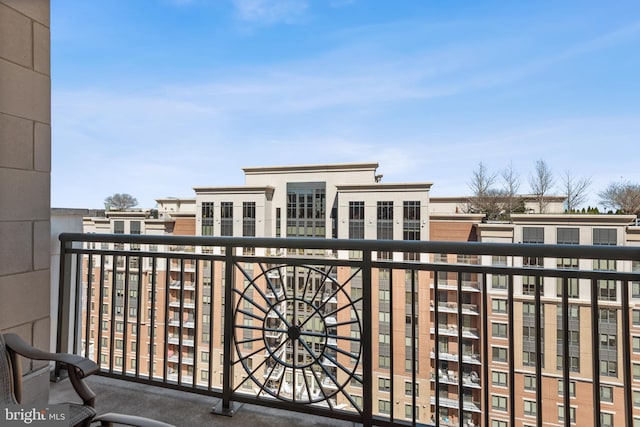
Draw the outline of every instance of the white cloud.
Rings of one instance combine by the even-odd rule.
[[[279,23],[291,24],[300,22],[303,19],[308,8],[308,4],[306,0],[232,0],[235,8],[240,19],[247,22],[260,25],[271,25]]]

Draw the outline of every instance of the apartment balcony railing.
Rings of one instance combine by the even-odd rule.
[[[438,425],[491,426],[493,420],[505,420],[512,427],[524,412],[530,424],[552,423],[569,427],[575,414],[586,425],[607,425],[612,412],[606,399],[612,386],[616,396],[615,425],[633,426],[640,413],[634,406],[640,391],[640,380],[634,362],[640,366],[640,334],[632,336],[631,320],[640,304],[632,284],[640,281],[640,272],[632,271],[640,259],[640,247],[542,245],[303,239],[185,237],[167,236],[72,234],[61,234],[61,250],[57,350],[80,353],[93,358],[101,366],[100,375],[197,393],[221,399],[216,411],[232,415],[238,403],[252,403],[370,425]],[[513,267],[521,257],[618,260],[617,271]],[[130,257],[140,257],[150,269],[126,271],[123,298],[116,300],[114,265],[130,266]],[[445,253],[480,260],[496,255],[507,259],[506,265],[450,264],[431,261]],[[575,352],[577,335],[558,340],[558,331],[570,331],[577,314],[589,336],[579,335],[581,354],[592,354],[588,363],[577,363]],[[555,400],[542,395],[552,380],[567,390],[579,382],[584,412],[570,392],[561,394]],[[175,318],[174,290],[189,291],[190,309]],[[533,297],[523,297],[519,284],[523,276],[533,277],[539,290]],[[569,294],[570,279],[579,281],[581,295]],[[437,304],[439,292],[446,292],[450,306]],[[138,298],[128,298],[132,284],[137,283]],[[398,254],[391,259],[377,259],[378,252]],[[493,288],[492,274],[507,278]],[[525,399],[517,384],[528,380]],[[139,245],[140,250],[126,251],[127,243]],[[600,330],[600,317],[607,315],[607,326]],[[433,279],[443,273],[447,276],[446,284]],[[114,341],[123,342],[123,348],[114,353]],[[137,316],[131,318],[129,308],[136,308]],[[549,403],[554,410],[542,410]]]

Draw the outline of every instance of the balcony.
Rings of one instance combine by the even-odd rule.
[[[439,325],[438,330],[438,334],[441,336],[458,337],[458,326],[450,324],[448,325]],[[477,329],[468,327],[462,327],[462,337],[465,338],[479,339],[480,337]],[[435,328],[430,328],[430,333],[435,336]]]
[[[458,304],[454,302],[438,302],[438,309],[439,313],[445,313],[458,314]],[[462,315],[473,315],[479,315],[478,306],[474,304],[462,304]],[[436,311],[432,302],[430,306],[430,311]]]
[[[183,287],[185,289],[183,290],[191,291],[195,291],[195,287],[193,283],[194,282],[186,282],[182,285],[180,280],[172,280],[170,283],[170,289],[175,290],[179,290]]]
[[[64,234],[60,319],[77,307],[76,320],[62,325],[57,349],[82,353],[84,348],[96,348],[95,341],[126,339],[129,328],[99,328],[116,321],[86,300],[76,301],[71,295],[86,295],[85,282],[74,277],[81,257],[114,257],[99,245],[72,245],[87,242],[151,244],[160,247],[193,247],[189,254],[199,272],[203,261],[230,274],[224,283],[212,283],[208,300],[225,304],[214,308],[196,290],[182,303],[192,305],[187,317],[170,317],[168,332],[161,333],[167,309],[163,302],[142,301],[154,316],[148,319],[128,318],[128,322],[142,331],[158,329],[151,344],[146,334],[138,334],[139,348],[157,348],[153,354],[111,354],[105,347],[88,354],[101,362],[101,374],[119,387],[132,381],[154,389],[160,394],[194,395],[208,399],[201,411],[206,412],[214,405],[222,413],[242,404],[326,417],[330,426],[343,422],[385,426],[418,424],[432,419],[440,425],[489,426],[494,414],[513,425],[521,403],[520,392],[504,385],[500,393],[508,402],[497,414],[485,385],[491,384],[493,369],[505,372],[505,384],[514,384],[525,372],[537,385],[531,395],[541,415],[543,380],[567,383],[589,377],[584,396],[593,415],[611,409],[600,401],[602,377],[615,388],[620,426],[634,417],[632,363],[640,363],[640,340],[630,327],[632,310],[640,308],[640,300],[633,295],[631,283],[640,281],[640,273],[631,270],[631,261],[640,259],[640,248],[583,246],[475,244],[437,242],[363,241]],[[376,251],[501,256],[555,258],[545,265],[556,265],[556,258],[617,259],[621,271],[609,271],[529,268],[515,261],[506,265],[437,264],[376,260]],[[600,363],[581,367],[579,378],[569,368],[543,367],[535,354],[557,352],[563,366],[569,366],[567,355],[574,346],[597,356],[613,351],[610,337],[606,349],[590,336],[571,336],[571,341],[557,340],[557,330],[569,330],[578,315],[582,326],[596,332],[600,327],[599,316],[609,313],[606,330],[618,331],[614,349],[624,365],[600,373]],[[558,279],[568,289],[570,279],[578,279],[582,293],[579,299],[547,294],[524,297],[513,284],[525,276],[535,276],[555,290]],[[375,298],[382,297],[377,283],[380,269],[402,271],[387,277],[405,277],[396,286],[418,292],[407,292],[393,304],[393,316],[373,310]],[[223,256],[196,250],[200,247],[260,248],[279,247],[287,250],[287,257],[241,255],[242,250],[230,250]],[[447,303],[431,306],[442,286],[477,292],[471,304]],[[175,328],[187,328],[189,357],[163,357],[176,343]],[[178,384],[176,373],[163,377],[148,374],[152,356],[159,367],[170,361],[173,372],[188,372]],[[398,385],[388,391],[388,407],[376,391],[378,379],[392,377]],[[281,291],[271,292],[268,284],[276,271],[288,272]],[[144,261],[178,258],[185,255],[162,251],[140,255]],[[108,365],[121,356],[139,371],[122,373]],[[545,399],[557,407],[575,408],[568,395]],[[507,287],[493,293],[491,275],[507,276]],[[447,272],[448,284],[432,283],[431,277],[438,272]],[[141,282],[141,296],[154,294],[154,283]],[[447,398],[447,387],[462,387],[457,399]],[[446,322],[434,328],[435,312],[446,314]],[[523,325],[545,333],[530,334],[525,346]],[[196,277],[183,288],[200,289],[202,278]],[[417,357],[429,351],[431,363],[417,364]],[[405,386],[420,380],[419,397]],[[446,340],[442,351],[435,353],[436,338]],[[355,271],[362,286],[350,287]],[[182,283],[173,280],[168,288],[181,289]],[[459,280],[471,274],[479,280],[471,282]],[[500,319],[495,324],[488,319],[494,311]],[[527,351],[527,369],[522,365],[523,351]],[[323,251],[346,256],[318,256]],[[359,259],[345,258],[357,250]],[[415,339],[422,330],[432,334]],[[497,323],[507,326],[492,331]],[[486,290],[477,284],[490,284]],[[550,319],[561,319],[553,326]],[[269,253],[257,250],[245,253]],[[446,371],[436,371],[446,364]]]

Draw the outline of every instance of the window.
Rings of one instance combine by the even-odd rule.
[[[563,422],[565,418],[565,410],[563,405],[558,405],[558,421]],[[570,421],[571,423],[575,424],[576,422],[576,408],[574,407],[570,407],[569,409]]]
[[[503,255],[493,255],[492,258],[492,265],[495,266],[507,266],[507,256]]]
[[[617,309],[607,308],[599,308],[598,315],[599,313],[599,319],[600,323],[604,323],[612,325],[617,325]]]
[[[631,317],[633,320],[633,326],[640,326],[640,310],[638,310],[634,309],[631,313]]]
[[[576,395],[576,382],[574,381],[570,381],[569,384],[569,396],[571,397],[575,397]],[[558,395],[560,396],[564,396],[564,381],[562,380],[558,380]]]
[[[420,419],[418,417],[419,413],[418,406],[415,407],[415,411],[413,406],[408,404],[405,404],[405,418],[412,419],[413,419],[414,414],[415,412],[415,418],[416,420]]]
[[[605,412],[601,413],[601,427],[613,427],[613,414],[609,413],[603,413]]]
[[[507,336],[507,324],[499,323],[492,323],[492,337],[497,338],[506,338]]]
[[[580,360],[579,356],[572,356],[570,355],[568,359],[569,359],[569,370],[572,372],[580,372]],[[563,356],[558,354],[557,359],[557,368],[558,370],[562,370],[564,361],[563,360]],[[560,348],[558,351],[561,352]]]
[[[209,360],[209,352],[204,351],[202,352],[201,353],[201,361],[204,362],[208,362]]]
[[[496,371],[492,371],[492,384],[494,385],[506,387],[507,385],[507,373],[505,372]]]
[[[533,296],[535,295],[535,291],[538,286],[537,281],[539,280],[534,276],[522,276],[523,285],[522,283],[523,289],[523,295]],[[540,295],[543,295],[544,286],[543,288],[542,282],[539,287]]]
[[[507,348],[499,347],[492,347],[492,358],[494,362],[507,362]],[[639,340],[640,342],[640,337]]]
[[[523,366],[536,366],[536,352],[534,351],[530,351],[524,350],[523,353],[522,359]]]
[[[200,373],[200,379],[203,381],[208,381],[209,379],[209,372],[206,370],[201,370]]]
[[[535,416],[537,412],[537,409],[536,402],[532,401],[524,400],[524,414],[530,416]]]
[[[523,265],[527,267],[544,267],[544,259],[541,257],[523,257]]]
[[[243,202],[243,236],[248,237],[254,237],[256,234],[256,202]]]
[[[393,240],[393,201],[377,201],[377,240]],[[392,259],[392,255],[391,252],[378,252],[378,257],[381,259]]]
[[[413,389],[412,384],[411,382],[405,382],[405,395],[408,396],[412,396]],[[415,393],[416,397],[419,397],[419,385],[417,382],[415,385]]]
[[[214,207],[212,202],[202,202],[202,236],[213,236],[214,212]]]
[[[352,397],[354,401],[358,408],[362,408],[362,396],[354,395],[352,395]]]
[[[640,364],[634,363],[632,369],[633,375],[633,379],[638,380],[640,380]]]
[[[601,360],[600,363],[600,372],[602,376],[606,376],[617,377],[617,363],[616,361],[606,360]]]
[[[379,413],[384,414],[390,414],[390,410],[391,406],[390,401],[384,400],[379,400],[378,403],[378,407]]]
[[[403,240],[421,240],[420,229],[421,211],[420,201],[403,201]],[[404,256],[405,260],[415,260],[419,259],[417,253],[405,253]]]
[[[496,410],[505,411],[507,410],[507,397],[504,396],[500,396],[492,395],[491,398],[492,409]]]
[[[528,244],[540,244],[544,243],[544,227],[523,227],[523,243]]]
[[[614,280],[597,280],[598,292],[598,300],[603,301],[617,301],[617,291],[616,284]]]
[[[287,207],[286,222],[287,226],[286,237],[326,237],[326,182],[291,182],[287,184]],[[332,211],[331,215],[332,223],[332,237],[337,237],[337,211]]]
[[[557,230],[557,244],[570,244],[575,245],[579,244],[579,228],[563,228],[559,227]]]
[[[364,201],[349,201],[349,239],[364,239],[364,225],[365,221],[364,214]]]
[[[386,356],[380,355],[379,358],[379,367],[382,368],[389,368],[390,366],[390,356]]]
[[[498,420],[492,420],[491,423],[491,427],[508,427],[508,423],[506,421]]]
[[[617,245],[617,236],[616,229],[605,229],[593,228],[593,245]]]
[[[233,202],[222,202],[220,207],[221,217],[221,229],[220,236],[233,236]]]
[[[600,388],[600,400],[603,402],[613,403],[613,387],[609,386],[601,385]]]
[[[640,407],[640,391],[633,390],[633,406],[637,408]]]
[[[496,298],[492,299],[492,309],[493,313],[507,313],[507,301],[504,299],[499,299]]]
[[[492,274],[492,289],[498,289],[502,290],[507,289],[507,285],[508,281],[506,275],[498,275],[494,274],[493,276]]]
[[[379,391],[388,392],[390,391],[391,385],[391,380],[388,378],[379,378],[378,381],[378,387]]]
[[[525,375],[524,378],[524,386],[525,390],[531,391],[535,391],[536,389],[536,378],[533,376],[529,375]]]
[[[617,350],[617,336],[613,334],[600,334],[600,350],[608,351],[609,350]]]
[[[579,298],[579,283],[577,278],[567,278],[568,294],[568,298]],[[558,278],[556,286],[557,293],[557,297],[561,298],[563,296],[564,282],[563,278]]]
[[[617,268],[617,262],[616,260],[608,259],[595,259],[593,262],[593,270],[615,271]]]
[[[633,336],[632,339],[632,348],[634,353],[640,353],[640,336]]]

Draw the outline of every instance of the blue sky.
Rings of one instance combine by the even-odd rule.
[[[497,174],[511,163],[521,177],[521,193],[529,190],[528,180],[537,159],[544,159],[556,176],[556,193],[561,194],[562,175],[567,171],[592,180],[590,204],[598,203],[597,195],[608,183],[622,181],[640,182],[640,1],[452,1],[402,0],[116,0],[102,1],[54,0],[51,5],[52,77],[52,207],[101,208],[105,197],[124,192],[136,196],[141,207],[154,207],[157,197],[193,197],[193,186],[243,185],[242,167],[376,161],[386,182],[433,182],[432,196],[468,195],[471,174],[480,161]]]

